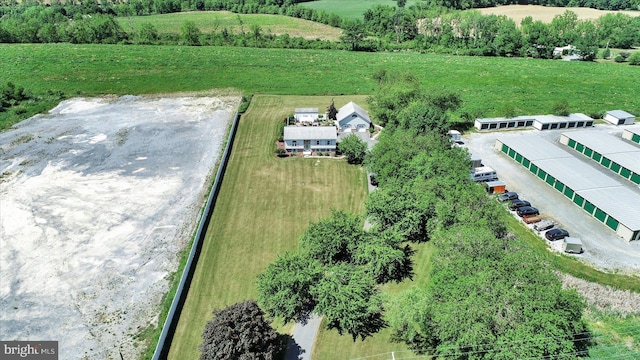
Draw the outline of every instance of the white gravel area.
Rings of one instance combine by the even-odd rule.
[[[187,245],[194,231],[230,123],[240,102],[240,97],[151,97],[125,96],[117,98],[78,98],[63,102],[48,114],[35,116],[0,134],[0,340],[58,340],[61,359],[135,359],[141,351],[134,337],[140,330],[158,322],[160,300],[168,290],[168,275],[176,271],[178,263],[177,253]]]
[[[575,131],[566,129],[545,131],[531,130],[516,130],[470,133],[462,137],[470,153],[482,158],[482,163],[495,169],[499,178],[507,183],[507,189],[518,193],[521,199],[530,201],[534,207],[539,208],[542,218],[554,220],[556,227],[568,230],[571,236],[582,239],[584,253],[569,255],[604,271],[640,275],[640,241],[627,242],[605,225],[582,210],[563,195],[532,174],[520,164],[494,148],[496,137],[516,137],[534,134],[560,146],[556,141],[562,132]],[[632,190],[640,193],[640,189],[632,183],[597,165],[583,156],[576,153],[577,158]],[[610,125],[596,125],[588,131],[619,136],[625,127]],[[541,241],[546,241],[552,251],[561,252],[562,240],[552,242],[545,239],[540,232]],[[574,151],[567,147],[563,147],[568,151]],[[574,176],[583,176],[577,172]]]

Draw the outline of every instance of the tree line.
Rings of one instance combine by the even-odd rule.
[[[584,60],[592,60],[598,56],[598,48],[616,48],[629,49],[640,44],[640,18],[620,13],[605,15],[595,21],[579,20],[576,14],[569,11],[557,16],[548,24],[527,17],[519,25],[505,16],[483,15],[476,11],[461,11],[435,6],[427,2],[415,4],[409,8],[377,5],[366,11],[361,19],[344,19],[335,14],[304,8],[292,2],[219,0],[176,2],[166,9],[162,6],[166,0],[149,1],[133,0],[127,3],[98,5],[94,0],[86,0],[78,4],[45,6],[30,4],[0,7],[0,42],[46,43],[57,42],[86,43],[107,43],[236,46],[311,49],[344,49],[356,51],[382,51],[405,50],[483,56],[514,56],[548,58],[555,58],[554,47],[573,45],[572,51]],[[258,25],[252,26],[247,32],[233,33],[226,28],[216,29],[210,33],[202,33],[193,23],[185,22],[181,34],[159,33],[152,23],[144,23],[141,29],[125,31],[115,17],[132,15],[171,12],[165,10],[227,10],[242,13],[258,13],[277,14],[301,18],[343,28],[343,34],[338,42],[312,40],[284,35],[265,34]]]

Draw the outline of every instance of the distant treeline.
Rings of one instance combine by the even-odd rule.
[[[640,6],[640,0],[428,0],[426,1],[436,5],[454,9],[461,9],[484,8],[505,5],[536,5],[560,7],[581,7],[605,10],[638,10]]]
[[[526,17],[520,25],[505,16],[483,15],[477,11],[452,10],[453,4],[447,4],[450,8],[435,5],[439,0],[420,2],[408,8],[382,5],[375,5],[363,14],[363,19],[346,19],[334,14],[302,7],[289,0],[132,0],[126,3],[100,5],[94,0],[85,0],[74,4],[31,5],[7,6],[0,7],[0,43],[50,43],[54,42],[213,45],[315,49],[346,49],[358,51],[385,51],[404,50],[484,56],[515,56],[549,58],[554,57],[554,48],[573,44],[572,51],[586,60],[595,59],[599,47],[606,47],[627,49],[640,45],[640,18],[620,13],[605,15],[595,21],[579,20],[576,14],[568,11],[558,16],[549,24]],[[139,30],[125,31],[114,18],[118,16],[143,15],[188,10],[226,10],[238,13],[276,14],[304,19],[342,28],[343,34],[340,42],[294,38],[284,35],[264,34],[258,25],[246,33],[234,34],[225,28],[210,33],[201,33],[194,24],[187,21],[183,24],[181,34],[158,33],[153,24],[147,23]]]

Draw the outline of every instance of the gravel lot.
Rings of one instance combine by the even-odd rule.
[[[524,134],[536,134],[552,142],[557,140],[562,132],[567,132],[572,130],[562,130],[542,131],[532,130],[473,133],[462,137],[470,152],[481,157],[484,164],[493,167],[497,172],[500,179],[506,182],[508,190],[518,192],[521,199],[529,200],[533,206],[538,208],[544,218],[549,218],[560,224],[556,226],[568,230],[571,236],[581,238],[585,252],[579,255],[572,255],[602,270],[626,273],[640,274],[640,241],[627,242],[618,236],[605,225],[574,205],[570,200],[535,176],[522,166],[504,154],[494,149],[495,139],[499,137],[512,136],[520,136]],[[637,192],[640,190],[630,182],[614,175],[610,175],[607,170],[591,162],[584,157],[578,156],[582,160]],[[611,125],[597,125],[590,131],[600,131],[620,136],[624,128]],[[549,242],[542,237],[540,241],[546,241],[550,248],[556,251],[560,251],[562,241]],[[573,150],[566,148],[569,152]]]
[[[239,104],[239,97],[185,97],[163,98],[125,96],[120,98],[74,99],[62,103],[48,114],[35,116],[0,134],[0,338],[4,340],[58,340],[61,359],[135,359],[139,351],[133,338],[140,330],[157,322],[160,301],[168,289],[167,275],[177,269],[177,253],[187,245],[193,232],[230,122]]]

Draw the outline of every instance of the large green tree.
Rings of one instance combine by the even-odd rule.
[[[352,134],[342,139],[337,145],[338,150],[346,157],[348,163],[353,164],[361,164],[365,159],[367,152],[368,147],[367,143],[354,134]]]

